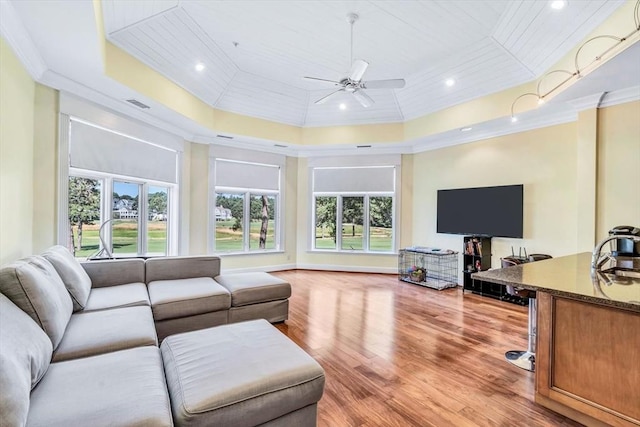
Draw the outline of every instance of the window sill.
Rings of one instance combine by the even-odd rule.
[[[287,253],[283,250],[266,250],[262,251],[239,252],[213,252],[213,255],[221,257],[232,256],[232,257],[237,256],[265,255],[282,254]]]
[[[373,255],[376,256],[380,255],[385,256],[396,256],[399,254],[393,250],[393,252],[371,251],[347,250],[330,250],[314,249],[310,249],[306,251],[306,253],[315,254],[337,254],[360,255],[365,255],[369,256]]]

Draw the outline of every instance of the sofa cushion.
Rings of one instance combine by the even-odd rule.
[[[82,310],[87,302],[91,288],[91,280],[80,264],[68,250],[62,246],[58,245],[50,248],[41,255],[50,262],[58,273],[71,296],[73,304],[74,311]]]
[[[141,347],[97,356],[50,364],[47,374],[32,392],[28,418],[28,426],[64,427],[81,425],[94,427],[113,426],[172,426],[172,419],[160,353],[158,347]]]
[[[152,315],[149,307],[127,307],[117,309],[78,313],[72,316],[64,336],[60,344],[52,356],[54,362],[85,357],[142,346],[157,346],[157,339]]]
[[[101,310],[115,308],[138,306],[150,306],[150,303],[146,285],[143,283],[132,283],[128,284],[118,285],[96,288],[92,289],[87,302],[84,308],[84,312]]]
[[[10,264],[0,270],[0,292],[4,294],[15,304],[32,318],[45,332],[51,340],[54,349],[58,346],[72,313],[73,305],[69,294],[61,279],[55,269],[47,260],[40,256],[32,256]]]
[[[289,283],[268,273],[262,272],[255,272],[251,273],[243,273],[219,275],[214,279],[232,293],[232,306],[235,307],[264,302],[286,299],[291,296],[291,287]]]
[[[50,340],[40,327],[24,312],[3,295],[0,293],[0,392],[2,396],[0,400],[0,413],[2,417],[0,424],[9,426],[18,425],[25,425],[29,406],[29,397],[31,390],[41,379],[49,367],[52,351],[52,344]]]
[[[173,280],[160,280],[151,282],[147,285],[154,318],[156,321],[160,320],[184,317],[222,310],[227,310],[230,306],[231,297],[228,291],[209,277],[200,277],[196,278]]]
[[[322,397],[325,379],[322,367],[298,346],[265,320],[256,320],[169,336],[161,343],[161,349],[174,418],[177,426],[256,426],[315,403]]]
[[[201,277],[209,277],[213,278],[220,273],[220,258],[215,256],[191,256],[177,257],[174,256],[170,257],[166,257],[150,258],[145,261],[145,267],[146,283],[159,280],[170,280]]]
[[[86,261],[80,263],[91,279],[93,288],[118,285],[141,282],[145,283],[145,260],[140,258],[134,258],[132,259],[102,260]]]

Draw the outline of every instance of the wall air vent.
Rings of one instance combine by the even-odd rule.
[[[150,106],[147,105],[135,99],[127,99],[129,100],[125,100],[139,108],[144,109],[150,109]]]
[[[215,136],[219,138],[230,139],[234,139],[234,137],[232,136],[222,135],[219,134]]]
[[[373,146],[369,145],[357,145],[356,148],[370,148]]]

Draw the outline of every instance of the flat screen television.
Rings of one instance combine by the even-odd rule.
[[[437,232],[447,234],[479,235],[497,237],[523,238],[523,185],[507,185],[501,186],[439,190],[437,194]]]

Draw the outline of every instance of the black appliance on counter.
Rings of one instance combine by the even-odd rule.
[[[612,245],[613,245],[611,254],[615,257],[640,257],[640,241],[633,242],[635,241],[630,238],[624,238],[622,237],[612,241]],[[640,236],[640,228],[626,225],[613,227],[609,232],[609,236]]]

